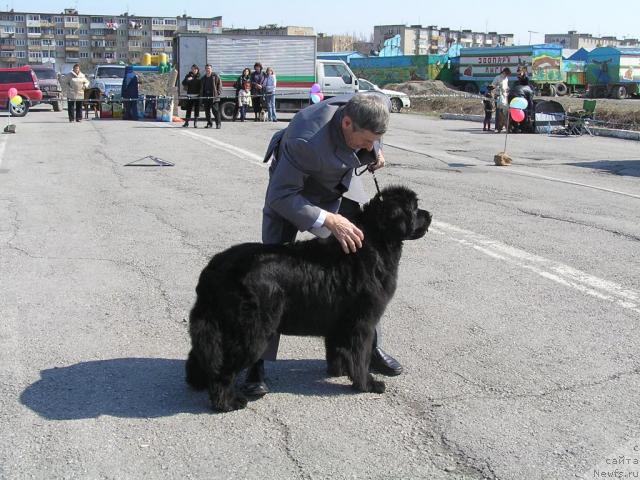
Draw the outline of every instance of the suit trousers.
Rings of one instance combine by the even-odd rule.
[[[202,101],[202,107],[203,107],[207,123],[211,125],[211,114],[212,110],[215,121],[216,125],[221,125],[220,112],[220,101],[214,101],[211,99],[206,99]]]

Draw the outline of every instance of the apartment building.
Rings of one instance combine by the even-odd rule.
[[[327,35],[323,33],[319,33],[317,39],[317,52],[331,52],[354,51],[354,37],[347,35]]]
[[[179,17],[147,17],[124,14],[115,16],[80,14],[74,9],[65,9],[61,14],[17,12],[0,12],[0,68],[45,63],[54,64],[57,71],[68,72],[73,64],[79,63],[83,71],[90,72],[96,64],[111,63],[139,63],[144,53],[158,54],[165,53],[172,59],[172,39],[175,32],[210,33],[222,33],[222,17],[194,18],[183,15]]]
[[[565,34],[545,34],[545,43],[552,43],[561,45],[565,48],[570,49],[578,49],[583,48],[590,51],[595,48],[607,46],[618,47],[636,47],[640,46],[640,40],[633,38],[619,40],[614,36],[609,36],[595,37],[590,34],[579,33],[572,30]]]
[[[474,32],[470,30],[462,30],[445,27],[440,28],[434,25],[427,26],[417,25],[379,25],[374,27],[374,44],[378,50],[383,48],[385,40],[400,35],[400,40],[397,55],[422,55],[438,53],[445,53],[454,44],[458,44],[464,47],[490,47],[513,46],[514,34],[502,34],[495,32]]]

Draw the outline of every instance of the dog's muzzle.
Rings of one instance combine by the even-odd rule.
[[[432,220],[432,216],[430,212],[423,210],[419,209],[417,215],[417,219],[416,224],[411,234],[407,239],[412,240],[418,239],[424,236],[428,230]]]

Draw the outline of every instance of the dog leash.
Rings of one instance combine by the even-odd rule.
[[[375,186],[380,199],[382,201],[383,199],[377,178],[375,174],[375,171],[370,167],[372,166],[368,165],[365,168],[358,172],[358,168],[354,169],[354,173],[357,177],[362,175],[367,171],[368,171],[372,174]]]

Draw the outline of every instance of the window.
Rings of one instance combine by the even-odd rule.
[[[79,32],[80,35],[89,35],[89,33],[88,29],[80,29]]]
[[[80,52],[79,54],[79,58],[88,59],[89,57],[89,53],[87,52]]]
[[[79,42],[79,46],[82,47],[88,47],[90,43],[89,40],[80,40]]]
[[[40,21],[40,16],[38,15],[28,15],[27,18],[27,20],[32,21]]]
[[[26,58],[26,51],[16,51],[16,57],[19,58]]]
[[[26,40],[24,39],[16,39],[16,43],[15,41],[16,46],[25,46],[26,44]]]
[[[16,34],[25,34],[25,28],[23,27],[16,27]]]
[[[56,42],[56,46],[59,47],[63,47],[64,45],[64,41],[62,40],[57,40]]]
[[[41,34],[41,27],[28,27],[28,33],[31,34]]]
[[[0,83],[31,83],[32,79],[30,73],[26,71],[25,72],[15,71],[0,72]],[[24,58],[24,54],[23,56],[15,55],[19,58]]]
[[[344,66],[339,64],[325,64],[324,69],[325,77],[340,77],[349,76],[348,72]]]
[[[91,23],[104,23],[104,18],[102,17],[91,17]]]
[[[18,22],[22,22],[26,20],[25,19],[24,15],[15,15],[14,17],[14,21]]]
[[[28,45],[31,46],[37,46],[41,45],[41,40],[37,39],[32,39],[28,40]]]
[[[92,52],[92,58],[95,59],[102,59],[103,57],[103,56],[102,52]]]
[[[54,22],[57,23],[63,23],[63,17],[57,16],[55,17],[54,18]]]
[[[115,53],[113,52],[105,52],[104,57],[106,59],[115,59]]]
[[[58,35],[64,35],[64,29],[58,28],[57,28],[55,32],[57,36]]]

